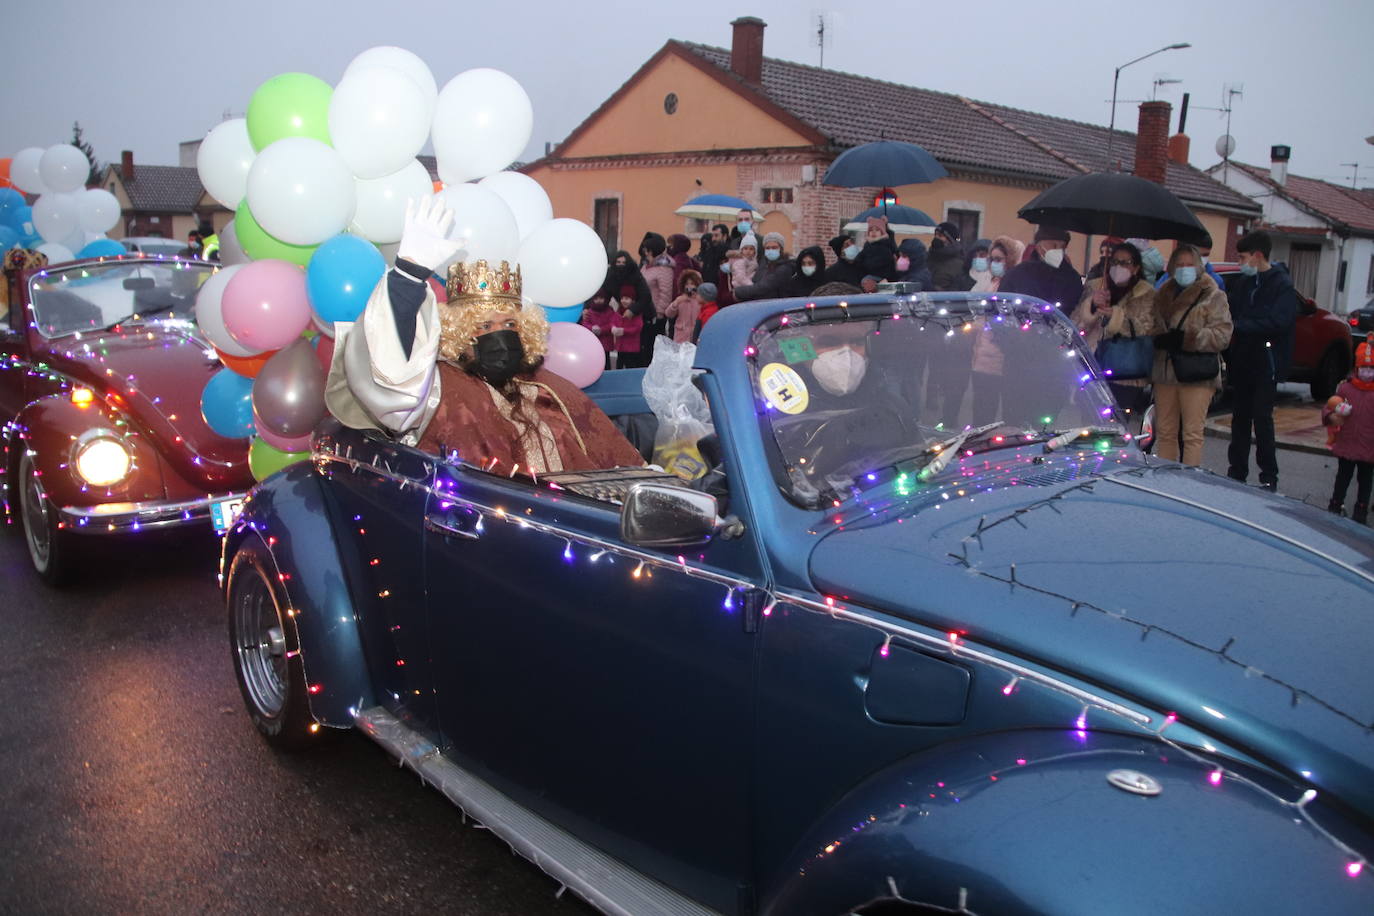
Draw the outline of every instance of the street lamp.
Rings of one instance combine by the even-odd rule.
[[[1183,49],[1191,47],[1191,43],[1183,42],[1166,46],[1134,59],[1115,68],[1114,74],[1109,133],[1109,143],[1107,156],[1109,169],[1113,169],[1112,160],[1112,155],[1114,143],[1114,132],[1115,114],[1119,76],[1120,72],[1127,67],[1168,50]]]

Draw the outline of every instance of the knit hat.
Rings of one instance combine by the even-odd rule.
[[[1356,350],[1355,363],[1355,368],[1368,367],[1374,367],[1374,345],[1367,341],[1358,346]]]
[[[742,236],[740,243],[740,248],[742,249],[747,246],[754,247],[757,251],[758,245],[757,238],[752,231]]]
[[[877,216],[875,217],[868,217],[866,221],[867,229],[877,229],[885,233],[888,228],[888,222],[885,217]]]
[[[716,302],[718,295],[718,290],[716,284],[709,282],[703,282],[698,286],[697,293],[699,298],[704,302]]]
[[[960,241],[960,235],[958,227],[950,221],[940,222],[936,227],[936,231],[942,233],[953,241]]]
[[[766,245],[771,242],[777,243],[779,247],[785,249],[785,244],[783,235],[778,232],[772,232],[770,231],[764,235],[763,243]]]
[[[1033,241],[1037,243],[1041,241],[1059,241],[1067,244],[1070,240],[1070,233],[1064,229],[1047,225],[1039,225],[1036,230]]]
[[[868,274],[863,277],[862,281],[872,280],[875,284],[883,282],[883,278],[877,275],[873,274]]]

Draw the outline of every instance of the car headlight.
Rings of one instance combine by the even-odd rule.
[[[118,483],[126,478],[132,467],[132,456],[124,444],[108,436],[97,436],[79,444],[75,452],[74,465],[80,477],[92,486],[107,487]]]

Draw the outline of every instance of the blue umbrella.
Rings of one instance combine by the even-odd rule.
[[[847,232],[866,229],[866,220],[871,217],[886,217],[889,222],[889,228],[894,232],[905,235],[932,233],[937,222],[922,210],[904,205],[894,204],[885,206],[876,206],[858,214],[843,227]]]
[[[721,194],[706,194],[692,198],[674,212],[675,214],[691,218],[706,220],[718,220],[732,218],[741,210],[750,210],[755,219],[761,219],[762,215],[753,209],[752,205],[743,199]]]
[[[841,154],[827,170],[823,184],[844,187],[894,187],[907,184],[928,183],[947,176],[947,171],[935,158],[920,146],[910,143],[882,140],[853,147]]]

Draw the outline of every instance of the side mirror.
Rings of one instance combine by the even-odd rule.
[[[621,537],[626,543],[648,547],[681,547],[699,545],[709,540],[716,528],[717,502],[714,496],[684,487],[663,484],[641,483],[633,486],[627,494],[621,511],[620,524]]]

